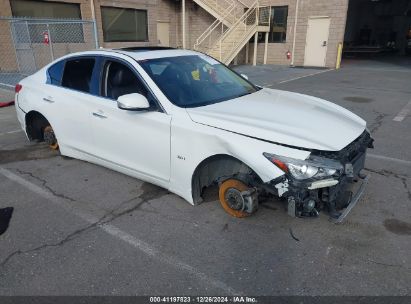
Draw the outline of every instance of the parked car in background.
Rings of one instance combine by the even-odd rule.
[[[364,120],[339,106],[321,99],[305,95],[259,87],[214,59],[198,52],[156,47],[81,52],[60,58],[22,81],[16,87],[16,108],[19,121],[29,140],[45,140],[52,149],[59,149],[61,154],[101,165],[168,189],[194,205],[201,203],[204,189],[215,184],[219,185],[219,199],[224,210],[236,217],[246,217],[258,209],[259,200],[266,196],[273,195],[287,200],[288,213],[293,216],[317,216],[320,210],[328,210],[331,217],[339,222],[358,200],[366,180],[362,173],[367,149],[373,145]],[[349,187],[354,184],[363,184],[355,193]]]

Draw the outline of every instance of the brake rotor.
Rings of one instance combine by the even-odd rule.
[[[234,179],[230,179],[225,181],[220,185],[219,192],[219,199],[222,206],[225,211],[232,216],[239,218],[248,217],[250,214],[244,211],[245,209],[245,203],[243,198],[241,192],[248,190],[248,186],[242,182],[238,180]]]

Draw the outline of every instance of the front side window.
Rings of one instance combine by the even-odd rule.
[[[269,37],[269,42],[274,43],[282,43],[286,42],[287,27],[288,7],[289,6],[282,6],[280,7],[271,7],[271,17]]]
[[[101,95],[110,99],[117,100],[120,96],[134,93],[138,93],[147,97],[148,99],[148,91],[146,88],[136,75],[127,65],[120,63],[116,61],[107,60],[104,65],[103,79],[103,83],[101,87]]]
[[[184,56],[160,58],[138,61],[143,68],[172,103],[180,107],[196,107],[224,101],[256,92],[257,88],[237,74],[219,62],[205,55],[191,55]]]
[[[79,58],[75,59],[67,60],[65,65],[64,72],[62,80],[62,85],[63,87],[87,93],[91,93],[91,81],[94,67],[95,63],[95,59],[89,58]]]
[[[107,42],[123,42],[148,41],[148,31],[147,10],[140,10],[124,8],[106,7],[101,7],[102,22],[104,41]]]

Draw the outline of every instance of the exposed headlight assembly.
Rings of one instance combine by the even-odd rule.
[[[314,178],[315,179],[320,179],[329,177],[334,176],[339,176],[343,171],[343,166],[337,161],[332,160],[319,157],[311,157],[305,160],[300,160],[272,154],[268,153],[262,154],[270,161],[283,171],[290,174],[294,178],[298,180],[302,180]]]

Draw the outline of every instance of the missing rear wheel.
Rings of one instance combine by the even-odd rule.
[[[44,139],[51,149],[56,150],[60,147],[59,146],[53,129],[50,125],[46,127],[45,126],[43,133]]]

